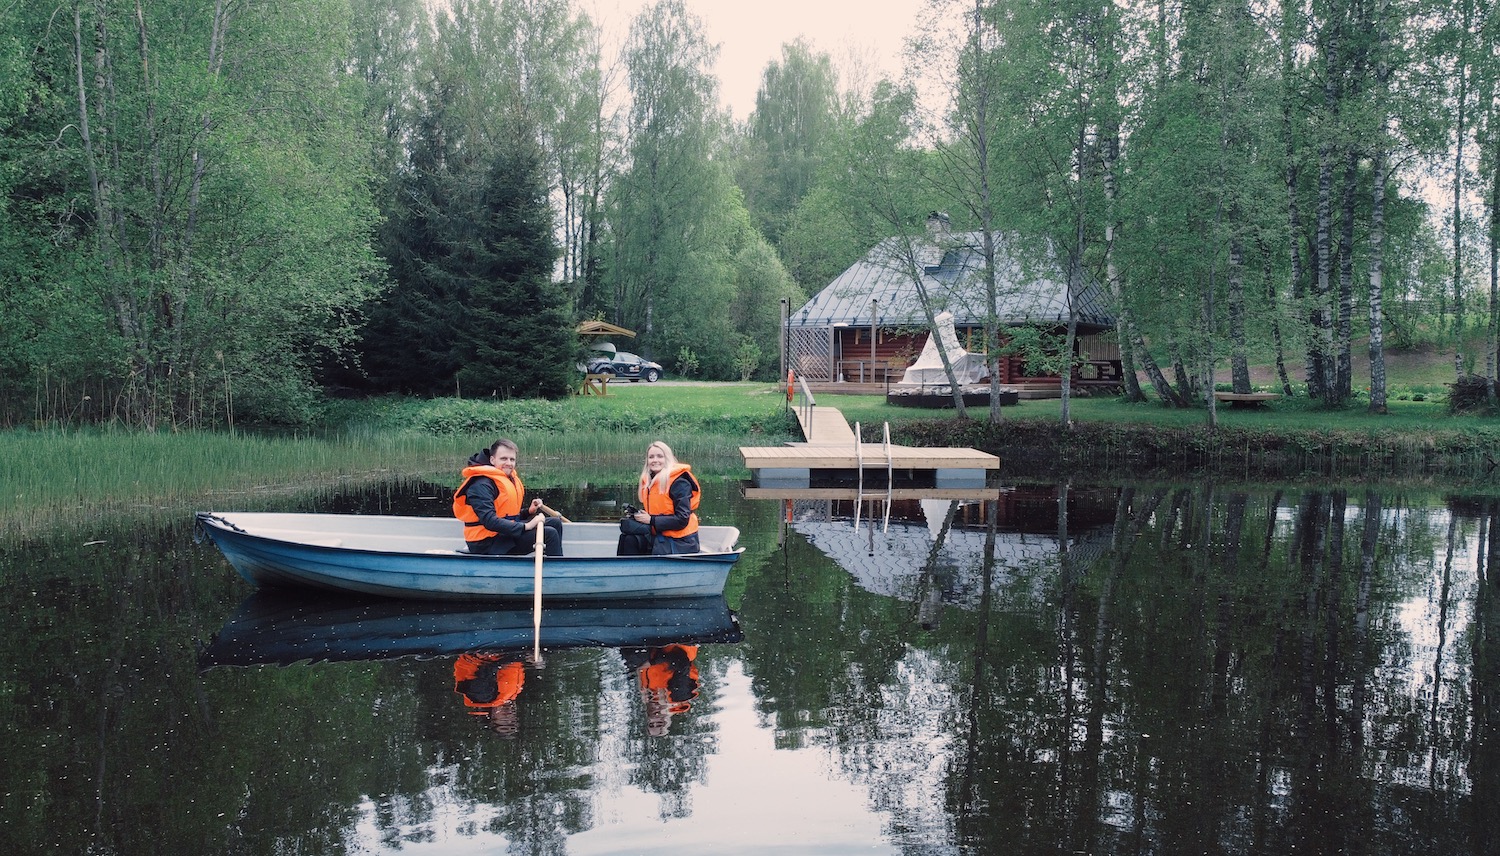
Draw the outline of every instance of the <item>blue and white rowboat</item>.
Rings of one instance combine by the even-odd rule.
[[[295,587],[403,598],[455,600],[482,599],[513,600],[533,598],[535,555],[489,556],[469,554],[464,547],[462,522],[449,518],[297,513],[198,512],[197,521],[243,578],[256,587]],[[745,549],[736,544],[740,530],[727,526],[700,526],[699,537],[703,553],[666,556],[615,556],[619,533],[616,523],[564,523],[563,557],[544,557],[542,596],[572,600],[611,600],[712,596],[722,594],[730,570]]]

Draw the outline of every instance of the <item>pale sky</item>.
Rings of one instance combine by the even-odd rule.
[[[715,0],[685,0],[686,7],[702,20],[708,41],[720,46],[715,71],[720,81],[720,101],[741,121],[752,111],[761,75],[768,62],[781,57],[781,46],[802,36],[818,50],[830,54],[836,66],[843,66],[851,53],[865,58],[872,67],[870,77],[899,76],[904,37],[916,30],[915,22],[925,0]],[[588,11],[607,31],[606,41],[623,42],[633,16],[648,5],[649,0],[581,0],[579,7]]]

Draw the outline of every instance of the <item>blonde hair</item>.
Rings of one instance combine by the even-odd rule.
[[[649,459],[643,463],[640,479],[641,483],[649,486],[652,481],[656,481],[663,492],[667,492],[670,487],[666,480],[670,474],[680,463],[669,445],[661,441],[654,441],[648,446],[647,453],[653,448],[660,448],[664,454],[664,463],[660,472],[653,477],[649,469]]]

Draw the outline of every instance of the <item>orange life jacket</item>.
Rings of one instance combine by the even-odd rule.
[[[488,529],[479,521],[477,513],[470,507],[465,492],[471,481],[476,478],[489,478],[499,487],[495,503],[495,513],[501,517],[518,516],[521,512],[521,505],[524,494],[524,486],[518,474],[507,476],[494,466],[488,465],[466,466],[462,472],[463,481],[455,492],[452,505],[454,516],[465,524],[464,534],[466,542],[482,541],[499,534]]]
[[[460,693],[467,707],[488,709],[510,702],[517,697],[524,684],[524,665],[516,660],[500,666],[501,656],[492,654],[465,653],[459,656],[454,665],[455,692]],[[495,670],[493,691],[489,685],[486,667]],[[491,690],[495,696],[490,697]]]
[[[679,464],[668,472],[667,478],[660,481],[654,478],[641,480],[638,489],[638,499],[644,511],[652,515],[673,515],[675,511],[669,492],[671,486],[679,476],[686,474],[693,487],[690,503],[691,513],[687,524],[681,529],[658,533],[668,537],[681,538],[698,532],[699,522],[695,511],[699,506],[701,491],[700,485],[692,474],[690,466],[686,464]],[[665,491],[660,485],[665,482]]]
[[[664,705],[669,712],[675,714],[686,712],[690,707],[691,699],[698,695],[697,688],[699,676],[696,661],[697,645],[670,644],[661,648],[662,659],[651,663],[641,670],[639,677],[641,686],[648,691],[648,697]],[[674,686],[671,681],[680,672],[667,657],[679,650],[687,659],[686,681],[680,686]],[[671,697],[674,690],[678,691],[680,697]]]

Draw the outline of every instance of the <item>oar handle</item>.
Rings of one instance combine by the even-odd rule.
[[[565,523],[572,522],[560,513],[543,503],[540,507],[540,511],[550,517],[554,517],[559,519]]]
[[[545,524],[538,521],[535,537],[534,596],[533,608],[534,628],[534,662],[539,664],[542,660],[540,643],[544,549],[544,536]]]

